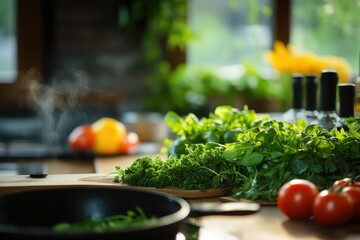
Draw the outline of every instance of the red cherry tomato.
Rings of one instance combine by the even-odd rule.
[[[353,186],[346,186],[342,191],[347,194],[352,198],[354,207],[351,219],[355,221],[360,221],[360,188],[356,186],[352,185]]]
[[[119,146],[120,150],[120,152],[126,154],[130,154],[134,152],[137,148],[140,143],[139,136],[134,132],[127,132],[122,139]]]
[[[315,220],[319,223],[323,225],[339,225],[344,224],[348,222],[352,216],[352,212],[354,208],[352,198],[347,194],[343,192],[332,192],[328,190],[322,190],[316,197],[313,206],[313,215]]]
[[[92,148],[94,144],[95,140],[95,134],[91,126],[87,124],[84,125],[80,126],[79,126],[74,129],[70,134],[68,138],[68,144],[71,149],[77,151],[90,151]]]
[[[306,180],[300,179],[294,179],[284,184],[280,189],[278,193],[277,200],[277,204],[279,209],[287,216],[291,219],[301,220],[310,218],[312,215],[312,209],[313,203],[315,198],[318,193],[317,187],[311,182]]]

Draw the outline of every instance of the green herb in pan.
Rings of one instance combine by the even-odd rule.
[[[63,232],[101,232],[114,230],[118,230],[132,228],[142,226],[149,224],[157,218],[153,217],[147,217],[144,212],[140,207],[136,207],[136,209],[127,211],[127,213],[123,215],[114,215],[110,216],[100,219],[93,220],[91,219],[87,219],[79,222],[71,223],[62,223],[56,224],[53,228],[54,231]]]

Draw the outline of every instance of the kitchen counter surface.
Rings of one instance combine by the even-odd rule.
[[[304,221],[297,221],[289,220],[280,212],[276,206],[262,206],[259,212],[255,214],[246,216],[213,216],[203,217],[200,221],[201,225],[205,227],[201,228],[206,234],[213,233],[213,235],[225,233],[230,235],[226,238],[212,238],[215,239],[229,239],[253,240],[257,239],[278,240],[288,240],[307,239],[311,240],[324,239],[360,239],[360,224],[354,224],[345,226],[329,227],[320,226],[312,220]]]
[[[280,212],[276,206],[267,206],[263,205],[259,212],[251,215],[243,216],[210,216],[198,218],[198,222],[200,226],[199,240],[210,240],[214,239],[229,240],[241,239],[242,240],[264,239],[277,240],[288,239],[292,240],[299,239],[360,239],[360,227],[359,223],[335,227],[327,227],[321,226],[311,220],[305,221],[293,221],[289,220]],[[47,188],[72,186],[112,185],[108,182],[96,181],[92,181],[93,179],[106,178],[108,173],[114,170],[114,165],[119,165],[123,167],[130,165],[132,161],[141,156],[128,156],[122,157],[98,158],[94,160],[95,169],[97,173],[76,174],[49,174],[46,178],[40,179],[31,179],[28,175],[8,176],[0,177],[0,195],[3,194],[30,189]],[[214,201],[229,201],[228,198],[212,198],[189,200],[192,201],[203,202]]]

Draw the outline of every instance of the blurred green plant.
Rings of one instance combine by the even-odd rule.
[[[15,21],[12,19],[15,19],[15,11],[8,11],[15,9],[16,6],[15,1],[1,0],[0,1],[0,36],[5,36],[14,34],[15,25]]]
[[[334,0],[320,0],[316,1],[308,0],[292,0],[292,20],[291,43],[300,50],[306,50],[311,51],[319,55],[331,55],[346,58],[353,70],[358,69],[359,60],[358,60],[360,32],[359,22],[360,18],[359,10],[360,10],[360,0],[348,0],[344,1]]]
[[[252,101],[261,100],[276,101],[279,105],[279,110],[283,110],[287,109],[290,96],[291,82],[291,76],[284,74],[279,75],[276,79],[267,78],[259,72],[258,68],[252,64],[248,63],[243,64],[244,68],[244,74],[236,78],[228,79],[220,77],[214,68],[182,65],[179,65],[176,69],[172,70],[168,62],[162,62],[159,66],[158,71],[148,79],[152,83],[153,95],[147,102],[147,109],[157,109],[164,112],[170,109],[177,112],[185,114],[190,111],[201,115],[205,114],[217,105],[229,104],[233,104],[241,100],[243,105]],[[244,106],[237,106],[241,108]]]
[[[178,48],[185,50],[186,44],[196,36],[191,32],[186,20],[187,6],[186,1],[182,0],[133,0],[119,8],[118,20],[119,26],[128,28],[135,27],[142,25],[144,29],[142,40],[142,47],[144,54],[144,60],[149,63],[153,63],[164,59],[166,52]]]
[[[135,27],[141,24],[144,28],[142,46],[145,62],[153,66],[154,72],[148,77],[147,82],[150,93],[145,102],[144,110],[166,112],[170,110],[185,114],[192,112],[205,115],[214,107],[219,104],[225,104],[234,105],[239,99],[251,101],[259,99],[264,100],[279,101],[281,106],[286,99],[288,91],[283,89],[287,78],[283,77],[274,80],[264,77],[253,64],[244,64],[244,73],[241,77],[234,79],[221,78],[214,68],[207,67],[191,66],[182,63],[174,68],[166,58],[168,52],[178,48],[184,50],[189,42],[196,39],[196,34],[191,31],[186,19],[187,7],[187,1],[181,0],[132,0],[126,5],[119,9],[119,26],[124,27]],[[249,8],[248,19],[249,24],[256,24],[259,16],[259,11],[263,11],[258,1],[249,1]],[[235,10],[239,4],[232,0],[228,1]]]

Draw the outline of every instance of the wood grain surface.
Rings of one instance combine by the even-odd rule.
[[[113,177],[107,174],[52,174],[44,178],[31,178],[27,175],[21,175],[10,177],[0,177],[0,194],[2,194],[20,191],[38,189],[71,187],[80,186],[88,187],[93,186],[116,187],[123,187],[141,190],[150,191],[169,193],[186,199],[194,199],[209,198],[227,196],[231,194],[231,188],[219,189],[208,189],[207,191],[191,190],[184,190],[172,187],[164,188],[160,188],[140,187],[125,185],[127,184],[113,182]]]

